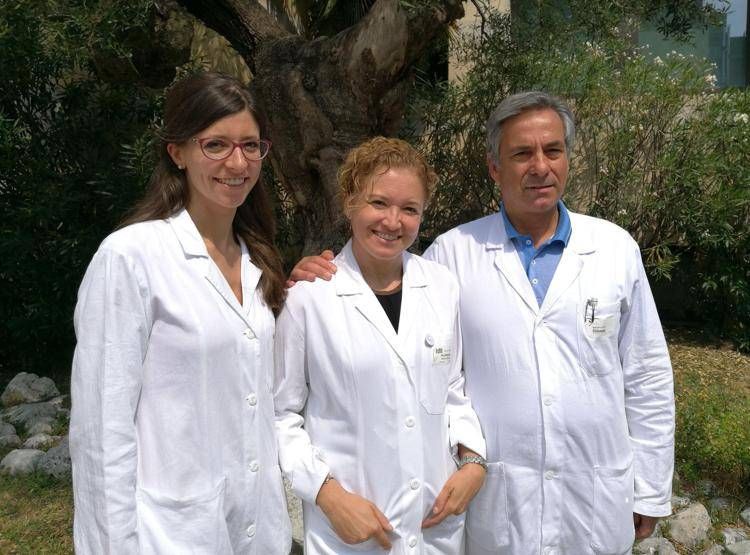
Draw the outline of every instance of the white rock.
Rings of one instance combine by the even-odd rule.
[[[24,442],[23,447],[25,449],[39,449],[44,450],[53,445],[55,441],[55,438],[45,433],[40,433],[30,437]]]
[[[303,543],[304,534],[303,523],[302,505],[300,499],[293,494],[289,483],[285,478],[284,483],[287,502],[288,512],[292,525],[292,539],[300,543]]]
[[[714,544],[713,543],[710,547],[701,552],[701,555],[723,555],[724,551],[722,547],[718,545]]]
[[[726,527],[721,530],[725,545],[728,545],[740,542],[748,539],[748,533],[744,529],[735,527]]]
[[[723,511],[731,509],[731,500],[723,497],[718,497],[708,500],[709,509],[713,511]]]
[[[696,489],[698,493],[706,497],[713,495],[716,491],[716,486],[714,482],[705,478],[704,480],[699,480],[696,485]]]
[[[58,478],[69,476],[71,473],[71,465],[68,442],[68,438],[66,435],[58,445],[49,449],[38,461],[36,467],[38,472]]]
[[[726,546],[724,551],[733,555],[746,555],[750,554],[750,540],[747,540],[739,542]]]
[[[35,374],[21,372],[12,379],[1,396],[0,400],[5,407],[9,407],[25,403],[34,403],[47,400],[61,395],[51,379],[46,377],[40,377]]]
[[[666,539],[662,537],[650,537],[636,543],[634,547],[633,553],[641,555],[677,555],[677,552],[671,543]]]
[[[51,435],[53,430],[54,419],[50,417],[42,417],[27,425],[27,431],[29,435],[34,435],[42,433]]]
[[[668,519],[669,525],[669,534],[673,540],[688,547],[692,547],[705,540],[711,525],[710,518],[706,509],[701,503],[694,503],[687,508],[680,511],[676,514]]]
[[[678,496],[672,496],[671,501],[672,507],[674,511],[675,511],[688,507],[691,501],[688,497]]]
[[[16,431],[14,426],[8,423],[2,422],[0,422],[0,437],[5,436],[16,435]]]
[[[32,449],[16,449],[7,454],[0,462],[0,472],[6,473],[12,475],[19,475],[28,474],[34,471],[38,460],[44,454],[43,451]]]
[[[22,443],[18,435],[15,434],[11,435],[0,436],[0,449],[10,447],[15,448],[20,447]]]
[[[750,506],[747,507],[741,511],[740,516],[743,521],[748,525],[750,526]]]
[[[4,415],[6,420],[14,425],[26,427],[43,418],[49,417],[55,419],[62,409],[48,402],[32,403],[20,404],[12,407],[5,411]]]

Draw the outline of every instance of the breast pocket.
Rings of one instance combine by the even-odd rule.
[[[449,376],[456,357],[453,334],[445,332],[429,332],[425,334],[421,349],[419,365],[420,393],[420,402],[428,414],[440,414],[444,413],[447,397]]]
[[[604,303],[588,299],[578,312],[578,330],[579,360],[581,365],[590,376],[603,376],[620,367],[618,343],[621,313],[619,302],[608,302]]]

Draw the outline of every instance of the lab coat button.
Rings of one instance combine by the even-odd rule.
[[[544,405],[548,406],[552,405],[553,401],[554,400],[550,397],[545,397],[544,400]]]
[[[417,490],[420,486],[420,481],[417,479],[412,479],[409,484],[411,489],[413,490]]]
[[[408,543],[409,547],[413,548],[416,547],[417,543],[417,539],[415,536],[411,536],[410,538],[409,536]]]
[[[415,418],[411,416],[410,416],[405,419],[405,423],[406,427],[410,428],[414,427],[414,426],[416,422]]]
[[[425,342],[426,346],[431,347],[434,345],[434,339],[432,335],[431,334],[427,334],[425,337]]]
[[[552,480],[554,477],[555,479],[556,474],[554,471],[550,470],[547,470],[544,475],[547,480]]]
[[[253,538],[256,532],[256,528],[254,524],[251,524],[246,530],[247,537]]]
[[[255,334],[253,333],[252,329],[248,328],[243,331],[243,334],[246,338],[251,339],[255,338]]]
[[[259,464],[258,462],[254,460],[249,464],[249,468],[251,472],[257,472],[259,469]]]
[[[247,395],[246,399],[249,405],[254,407],[257,403],[257,395],[253,393],[252,393],[248,395]]]

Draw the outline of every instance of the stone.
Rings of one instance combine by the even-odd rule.
[[[23,475],[32,473],[35,470],[37,461],[44,455],[44,451],[33,449],[15,449],[6,455],[0,462],[0,472],[12,475]]]
[[[745,508],[740,512],[740,517],[746,524],[750,526],[750,506],[749,506]]]
[[[27,431],[29,435],[34,435],[42,433],[46,434],[51,435],[53,430],[54,419],[50,417],[42,417],[27,425]]]
[[[731,509],[732,504],[730,499],[722,497],[711,498],[708,502],[709,509],[716,512],[725,511]]]
[[[691,502],[689,498],[680,496],[672,496],[671,501],[672,507],[675,512],[679,510],[687,507]]]
[[[21,447],[22,443],[19,436],[15,434],[12,435],[0,436],[0,449],[8,448],[8,447],[12,448],[16,448]]]
[[[21,404],[28,403],[34,403],[47,400],[61,395],[59,391],[52,380],[46,377],[40,377],[35,374],[21,372],[14,377],[7,386],[0,397],[0,400],[5,407],[10,407]]]
[[[58,478],[68,477],[71,473],[71,465],[68,441],[67,435],[57,446],[51,448],[38,460],[36,468],[38,472]]]
[[[23,447],[25,449],[39,449],[44,450],[52,446],[55,442],[55,438],[45,433],[40,433],[30,437],[24,442]]]
[[[4,422],[0,422],[0,449],[9,447],[14,448],[21,446],[21,441],[13,425]]]
[[[693,503],[688,507],[680,511],[668,519],[669,525],[669,534],[673,540],[690,548],[695,546],[707,538],[707,534],[711,526],[710,518],[706,509],[701,503]]]
[[[650,537],[636,543],[632,552],[639,555],[676,555],[678,553],[672,544],[666,539],[662,537]]]
[[[714,544],[712,544],[712,545],[703,551],[702,550],[701,555],[723,555],[724,551],[724,550],[721,546]]]
[[[286,478],[283,480],[284,484],[287,502],[288,512],[292,525],[292,540],[302,544],[304,541],[304,532],[303,523],[302,504],[300,499],[295,496],[292,492],[290,484]]]
[[[728,545],[740,542],[749,539],[748,533],[744,529],[736,527],[724,527],[721,531],[725,545]]]
[[[705,497],[710,497],[715,493],[717,489],[715,483],[710,480],[705,479],[699,480],[696,484],[696,491],[701,495]]]
[[[750,540],[745,540],[729,545],[725,546],[725,552],[734,555],[750,555]]]
[[[24,427],[31,426],[34,422],[47,417],[54,419],[60,413],[60,409],[54,405],[47,402],[39,402],[37,403],[28,403],[16,405],[5,411],[4,416],[7,421],[16,426],[20,425]]]

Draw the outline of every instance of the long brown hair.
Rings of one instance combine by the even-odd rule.
[[[211,72],[203,72],[188,76],[171,87],[165,96],[164,125],[157,135],[160,141],[158,162],[153,172],[145,195],[125,218],[119,227],[150,220],[167,218],[189,204],[189,188],[184,172],[178,168],[167,151],[167,144],[172,143],[183,144],[220,119],[247,109],[259,125],[261,138],[267,138],[265,118],[258,111],[252,95],[240,82],[229,76]],[[233,222],[233,231],[244,240],[251,252],[253,261],[262,271],[260,286],[266,303],[277,315],[283,304],[286,293],[284,286],[285,279],[280,255],[274,243],[276,230],[274,216],[268,196],[260,178],[242,205],[237,209]]]

